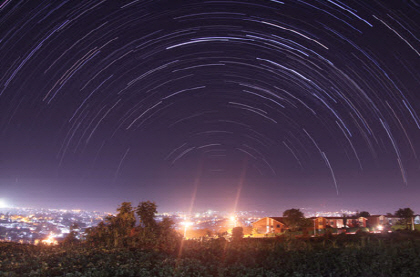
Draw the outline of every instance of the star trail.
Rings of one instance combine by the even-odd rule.
[[[415,0],[397,1],[300,1],[277,1],[273,0],[233,1],[35,1],[3,0],[0,4],[0,194],[18,204],[87,207],[111,207],[122,201],[154,200],[165,209],[180,209],[189,206],[191,196],[197,197],[194,208],[245,208],[280,209],[284,207],[308,205],[351,205],[364,209],[417,204],[415,195],[420,194],[420,164],[418,159],[420,127],[420,3]]]

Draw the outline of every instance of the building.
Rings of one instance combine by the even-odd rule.
[[[414,215],[414,224],[420,224],[420,215]]]
[[[315,229],[320,230],[327,228],[341,228],[345,227],[343,217],[313,217],[311,218],[314,222],[314,227]]]
[[[328,228],[342,228],[351,227],[349,228],[356,227],[366,227],[368,219],[363,217],[313,217],[309,219],[312,219],[314,222],[314,228],[318,230],[322,230]]]
[[[257,233],[262,234],[273,233],[278,234],[282,233],[287,229],[288,229],[285,223],[284,222],[284,218],[282,217],[265,217],[251,224],[253,228]]]
[[[358,217],[354,216],[344,217],[313,217],[309,218],[314,222],[312,228],[320,231],[329,228],[337,229],[344,228],[364,228],[368,227],[373,228],[376,230],[382,230],[384,227],[398,224],[400,218],[389,215],[372,215],[368,217]],[[280,234],[289,229],[286,223],[284,217],[266,217],[252,223],[253,230],[260,234]],[[414,224],[420,224],[420,215],[415,215],[413,219]]]
[[[398,225],[401,219],[400,217],[394,216],[386,216],[389,225]]]
[[[367,227],[367,223],[368,219],[364,217],[348,217],[347,220],[347,226],[351,228],[359,227],[363,227],[365,228]]]
[[[374,227],[382,226],[386,226],[390,224],[389,220],[388,219],[385,215],[372,215],[368,217],[368,226],[373,228]]]

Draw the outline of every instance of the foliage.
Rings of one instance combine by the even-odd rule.
[[[70,247],[72,246],[79,243],[80,242],[78,238],[77,237],[78,233],[77,230],[79,230],[79,227],[77,223],[73,223],[70,227],[70,232],[65,238],[62,243],[63,245],[68,247],[69,245]]]
[[[232,239],[233,241],[237,241],[243,238],[244,236],[243,227],[234,227],[232,230]]]
[[[136,210],[132,207],[131,202],[123,202],[117,210],[118,212],[116,216],[111,215],[106,218],[105,222],[101,222],[95,227],[91,228],[86,231],[86,242],[94,246],[100,246],[109,248],[128,247],[136,247],[144,249],[154,249],[171,252],[175,251],[179,246],[181,238],[173,228],[173,222],[168,218],[164,218],[159,224],[154,220],[157,212],[157,205],[153,202],[147,201],[139,203]],[[135,212],[139,215],[140,225],[136,226]]]
[[[342,214],[343,219],[343,223],[344,227],[346,227],[348,222],[347,223],[348,219],[348,215],[344,213],[345,214]]]
[[[130,230],[135,226],[136,220],[134,215],[134,211],[132,207],[130,202],[123,202],[117,210],[118,214],[115,216],[111,215],[105,218],[106,228],[105,232],[107,237],[107,243],[111,244],[115,247],[127,246],[127,238],[130,233]]]
[[[146,228],[152,229],[155,228],[156,224],[155,220],[155,216],[157,212],[157,206],[154,202],[148,201],[144,201],[146,202],[141,202],[137,207],[136,212],[140,220],[140,223],[141,227]]]
[[[0,276],[195,276],[315,276],[357,277],[417,276],[420,265],[420,236],[418,232],[405,231],[400,233],[383,234],[339,235],[328,235],[310,238],[287,238],[283,236],[275,238],[245,239],[230,243],[222,238],[205,241],[185,240],[181,250],[173,254],[152,250],[144,250],[137,248],[115,248],[93,247],[86,243],[67,249],[55,246],[37,246],[12,243],[0,243]]]
[[[401,218],[400,223],[406,226],[406,229],[409,229],[411,223],[414,216],[414,211],[409,208],[401,208],[395,212],[395,216]]]
[[[312,226],[312,222],[310,219],[306,219],[304,216],[303,212],[300,211],[300,209],[293,209],[293,208],[287,210],[283,212],[283,216],[286,224],[290,229],[292,231],[296,231],[303,228]]]
[[[389,228],[393,231],[402,230],[406,230],[406,226],[404,225],[393,225]],[[414,230],[419,231],[420,231],[420,224],[414,224]]]
[[[182,240],[180,235],[174,230],[172,219],[164,218],[160,223],[155,220],[157,209],[156,203],[148,201],[139,204],[135,210],[129,202],[122,203],[115,216],[111,215],[95,227],[88,229],[85,240],[77,241],[77,226],[72,226],[70,234],[60,246],[39,246],[0,242],[0,276],[123,276],[297,276],[319,277],[323,276],[352,277],[418,276],[420,265],[420,231],[399,230],[393,233],[369,234],[367,228],[346,229],[356,233],[352,235],[343,233],[337,234],[337,229],[326,229],[324,234],[311,238],[304,226],[309,222],[298,209],[287,210],[284,214],[286,221],[296,230],[286,232],[278,237],[273,234],[253,234],[262,238],[243,238],[245,230],[241,227],[232,228],[232,243],[223,238],[198,240]],[[401,209],[395,213],[402,218],[411,218],[412,210]],[[139,217],[141,223],[136,226],[136,213]]]
[[[358,212],[356,215],[356,217],[362,217],[366,218],[371,216],[369,212],[365,211],[360,211],[362,212]]]

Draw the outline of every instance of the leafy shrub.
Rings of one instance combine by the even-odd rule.
[[[341,234],[326,237],[294,238],[281,237],[277,238],[245,238],[231,243],[222,238],[203,241],[184,240],[181,246],[175,254],[157,249],[145,249],[126,247],[111,248],[102,246],[94,247],[87,243],[77,244],[68,249],[61,246],[39,246],[0,242],[0,276],[143,276],[318,276],[357,277],[417,276],[420,265],[420,239],[417,231],[387,234],[366,234],[362,236]]]

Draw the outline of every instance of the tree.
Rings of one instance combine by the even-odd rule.
[[[104,245],[110,247],[118,247],[127,246],[128,240],[129,235],[132,229],[135,225],[136,221],[133,208],[130,202],[123,202],[117,210],[117,216],[110,215],[105,218],[105,222],[100,222],[97,227],[89,228],[86,232],[86,240],[91,243]]]
[[[344,213],[343,215],[342,213],[343,221],[343,227],[346,228],[347,227],[348,215]]]
[[[242,227],[234,227],[232,230],[232,240],[235,241],[241,240],[243,237],[244,236],[243,229]]]
[[[289,209],[285,211],[284,210],[283,217],[285,217],[285,222],[292,232],[302,228],[311,226],[312,222],[308,219],[305,218],[303,213],[298,209]]]
[[[370,213],[366,211],[360,211],[362,212],[358,212],[356,215],[356,217],[363,217],[365,218],[370,217]]]
[[[157,205],[153,202],[148,201],[139,203],[136,210],[132,207],[130,202],[123,202],[117,210],[117,216],[111,215],[105,218],[105,222],[101,222],[95,227],[86,229],[86,241],[94,245],[99,245],[107,247],[140,247],[144,249],[158,249],[167,252],[174,252],[179,246],[182,238],[177,234],[173,227],[174,224],[170,218],[165,218],[159,223],[154,220],[157,212]],[[136,226],[135,212],[140,216],[140,225]]]
[[[162,250],[166,252],[172,252],[179,247],[181,241],[181,237],[174,229],[174,222],[166,216],[159,224],[155,219],[157,211],[157,205],[153,202],[149,201],[139,202],[136,212],[140,220],[140,225],[135,228],[132,236],[136,246],[139,246],[143,248],[150,248]]]
[[[156,225],[158,230],[156,244],[157,248],[165,252],[173,253],[174,252],[178,249],[181,243],[182,237],[182,236],[175,231],[174,227],[174,223],[171,218],[165,217],[164,217],[162,221],[158,224]]]
[[[406,229],[409,229],[410,224],[412,223],[412,219],[414,216],[414,211],[409,208],[401,208],[395,212],[395,216],[400,218],[400,222],[405,225],[406,225]]]
[[[63,241],[63,245],[66,246],[73,246],[73,245],[78,243],[79,241],[79,239],[77,238],[79,227],[80,226],[76,223],[73,223],[70,227],[70,233],[67,235]]]
[[[112,234],[113,242],[115,247],[124,246],[126,245],[128,237],[132,229],[135,225],[136,221],[133,208],[130,202],[123,202],[117,210],[117,216],[109,216],[106,220],[110,223],[109,227]]]
[[[157,211],[157,205],[153,202],[149,201],[145,201],[140,203],[137,207],[136,212],[139,217],[140,221],[140,225],[145,228],[152,229],[157,226],[156,225],[155,218]]]
[[[123,202],[117,210],[118,213],[116,217],[118,219],[118,223],[125,232],[126,234],[135,226],[136,220],[134,213],[134,210],[131,204],[131,202]]]

